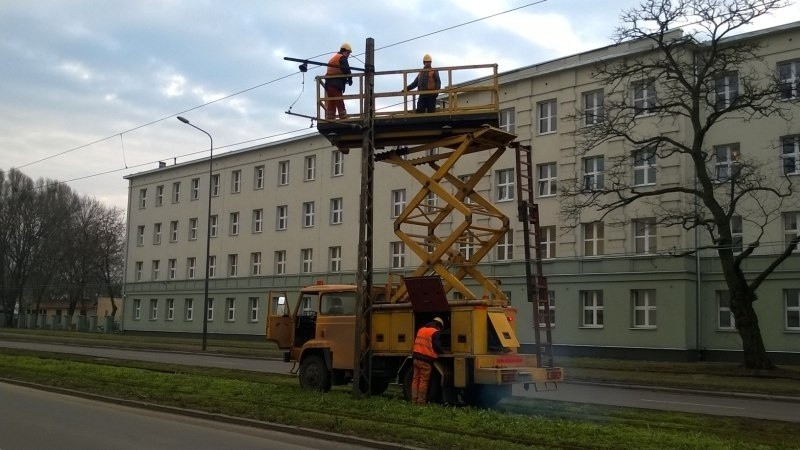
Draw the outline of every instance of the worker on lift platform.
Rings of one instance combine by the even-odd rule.
[[[406,90],[412,90],[416,88],[420,91],[437,90],[441,89],[441,82],[438,70],[432,69],[432,58],[430,54],[423,55],[423,68],[412,83],[406,87]],[[437,93],[419,94],[417,103],[416,112],[421,113],[426,112],[431,113],[435,112]]]
[[[326,76],[345,74],[350,74],[351,70],[349,65],[348,58],[352,51],[350,44],[345,42],[341,46],[339,51],[329,59]],[[326,97],[342,97],[344,93],[346,84],[353,86],[352,77],[338,77],[325,79],[325,89]],[[334,119],[337,113],[339,118],[343,119],[347,117],[344,100],[340,98],[325,101],[325,118],[329,120]]]

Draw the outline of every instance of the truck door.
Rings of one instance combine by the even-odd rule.
[[[269,306],[268,311],[266,335],[267,340],[276,342],[279,348],[283,349],[290,348],[292,341],[294,328],[285,292],[280,292],[270,291],[268,297]]]

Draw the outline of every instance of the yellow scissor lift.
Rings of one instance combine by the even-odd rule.
[[[422,262],[400,285],[387,288],[383,299],[368,299],[361,327],[366,327],[367,343],[360,351],[370,356],[367,366],[372,376],[385,381],[390,375],[407,386],[410,382],[409,357],[416,330],[435,316],[444,316],[450,325],[442,341],[447,353],[436,365],[444,401],[453,401],[452,395],[460,395],[467,403],[490,404],[511,393],[511,385],[519,383],[545,387],[563,379],[563,369],[545,363],[544,358],[517,353],[520,345],[516,335],[516,312],[497,283],[479,271],[478,264],[509,230],[509,219],[475,188],[508,148],[520,149],[515,135],[498,128],[498,90],[496,65],[439,67],[443,88],[437,91],[439,102],[436,113],[413,113],[416,92],[371,90],[369,83],[379,86],[389,77],[393,86],[410,84],[418,70],[373,72],[373,80],[364,74],[352,74],[356,93],[344,95],[349,115],[344,119],[324,120],[323,77],[317,77],[318,106],[317,111],[318,131],[344,153],[363,146],[368,135],[375,162],[388,162],[405,170],[421,187],[394,222],[395,234]],[[459,161],[474,153],[477,170],[464,177],[454,176],[454,168]],[[456,83],[461,72],[473,82]],[[427,202],[432,194],[441,200],[442,205]],[[370,112],[370,94],[374,95],[375,109]],[[447,299],[446,294],[458,292],[457,298]],[[361,204],[362,211],[373,206]],[[335,375],[337,367],[329,367]]]

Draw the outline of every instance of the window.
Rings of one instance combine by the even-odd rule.
[[[140,281],[142,280],[143,270],[143,261],[137,261],[135,264],[135,281]]]
[[[465,184],[469,182],[472,176],[472,174],[464,174],[466,175],[462,175],[458,176],[458,178],[461,182]],[[473,200],[469,197],[469,193],[466,194],[468,195],[464,197],[463,202],[465,204],[472,204]],[[458,191],[457,193],[454,195],[458,195]]]
[[[340,246],[329,247],[329,271],[333,273],[341,272],[342,256],[342,250]]]
[[[211,194],[214,198],[215,197],[219,196],[220,182],[220,176],[219,174],[215,174],[211,176]]]
[[[499,128],[507,132],[514,134],[515,132],[515,112],[514,108],[507,108],[499,111]]]
[[[654,218],[647,218],[643,219],[637,219],[633,220],[635,247],[635,254],[651,254],[655,253],[657,248],[656,227],[656,222]]]
[[[549,315],[550,326],[553,327],[555,326],[555,310],[556,296],[555,291],[548,290]],[[542,321],[543,318],[545,318],[545,313],[544,306],[539,302],[538,307],[540,324],[539,325],[543,327],[547,327],[547,323]]]
[[[264,184],[265,166],[263,165],[259,165],[254,168],[254,190],[259,190],[264,188]]]
[[[542,255],[540,256],[544,259],[556,258],[556,226],[544,226],[540,228],[540,242]]]
[[[198,200],[199,198],[199,191],[200,179],[198,178],[193,178],[191,181],[191,200]]]
[[[160,279],[160,260],[153,260],[152,263],[152,274],[151,278],[154,282]]]
[[[309,155],[304,158],[304,181],[312,181],[315,179],[316,165],[316,155]]]
[[[252,233],[261,233],[263,230],[263,209],[257,209],[252,211]]]
[[[596,256],[604,254],[604,226],[603,222],[583,223],[584,245],[584,256]]]
[[[193,319],[193,299],[191,298],[186,298],[184,304],[185,320],[188,321],[192,321]]]
[[[633,155],[634,186],[653,185],[656,183],[656,166],[655,168],[656,155],[655,150],[651,148],[646,148],[644,149],[636,150]]]
[[[313,249],[309,248],[301,249],[301,273],[311,273],[313,268]]]
[[[187,268],[187,278],[189,279],[193,279],[195,278],[196,268],[196,258],[194,257],[188,257],[187,260],[186,264]]]
[[[214,215],[210,216],[210,236],[213,237],[217,237],[218,223],[218,217],[217,215]]]
[[[177,242],[178,240],[178,221],[171,221],[170,224],[170,242]]]
[[[161,232],[162,224],[160,223],[155,223],[154,225],[153,242],[154,245],[159,245],[161,242]]]
[[[784,230],[785,242],[787,245],[795,238],[800,235],[800,212],[788,212],[783,214],[784,220]],[[795,250],[800,250],[800,243],[798,243]]]
[[[730,223],[732,238],[732,251],[735,253],[741,253],[743,250],[743,235],[742,216],[735,215],[731,217]]]
[[[172,298],[167,298],[166,301],[166,320],[170,321],[174,320],[174,299]]]
[[[137,227],[136,244],[138,246],[143,246],[145,229],[145,226],[141,225]]]
[[[238,276],[238,254],[228,254],[228,277],[234,277]]]
[[[281,205],[276,207],[276,230],[286,230],[288,221],[288,205]]]
[[[141,317],[141,299],[134,299],[133,302],[133,316],[135,320],[139,320]]]
[[[580,295],[582,306],[582,317],[581,326],[589,328],[602,328],[604,324],[603,312],[604,312],[602,291],[596,290],[589,290],[587,291],[580,291]]]
[[[341,224],[343,220],[343,198],[334,198],[330,200],[330,224]]]
[[[778,64],[779,84],[780,95],[782,99],[792,99],[800,96],[800,60],[782,62]]]
[[[554,196],[557,192],[557,168],[556,163],[549,163],[545,164],[541,164],[537,166],[538,180],[538,197]]]
[[[209,256],[208,265],[208,274],[209,278],[214,278],[216,275],[216,257],[215,255],[211,255]]]
[[[229,226],[229,234],[234,236],[239,234],[239,220],[240,216],[239,212],[230,213],[229,220],[230,221]]]
[[[235,298],[226,298],[226,321],[231,322],[235,320]]]
[[[140,209],[144,209],[146,208],[147,190],[146,188],[139,190],[139,207]]]
[[[556,100],[550,100],[548,101],[537,103],[538,119],[538,130],[539,134],[554,133],[557,129],[557,105]]]
[[[514,169],[504,169],[496,171],[497,199],[499,201],[506,201],[513,200],[515,196],[514,190],[515,188],[514,173]]]
[[[631,290],[632,314],[632,318],[633,328],[643,328],[652,329],[656,328],[656,301],[655,290]]]
[[[426,195],[423,203],[425,206],[425,211],[428,213],[436,213],[439,209],[437,208],[438,202],[438,197],[433,191],[429,191]]]
[[[391,217],[394,218],[399,217],[405,207],[406,201],[406,193],[405,189],[400,189],[396,190],[392,190],[391,193]]]
[[[252,252],[250,257],[251,267],[251,275],[257,276],[262,274],[262,256],[261,252]]]
[[[178,204],[180,201],[181,182],[174,182],[172,185],[172,202]]]
[[[168,278],[173,281],[176,277],[177,267],[177,260],[175,259],[168,259]]]
[[[604,92],[600,90],[588,92],[583,94],[583,104],[584,112],[583,110],[584,125],[588,126],[602,123],[604,119]]]
[[[501,238],[498,242],[496,249],[497,261],[508,261],[513,259],[513,230],[509,229]]]
[[[602,190],[604,186],[604,156],[599,156],[597,157],[591,157],[583,159],[584,180],[583,185],[585,191],[595,191]]]
[[[160,185],[156,187],[155,206],[159,207],[163,205],[164,185]]]
[[[334,150],[332,153],[332,167],[331,176],[333,177],[342,176],[344,167],[344,160],[342,152],[338,150]]]
[[[738,75],[736,72],[732,72],[715,79],[715,111],[721,111],[732,106],[738,97]]]
[[[463,255],[466,260],[470,260],[474,256],[475,250],[475,246],[470,238],[468,242],[459,242],[458,247],[459,252]]]
[[[152,320],[157,320],[158,316],[158,299],[150,299],[150,314],[149,319]]]
[[[249,297],[248,301],[249,307],[249,322],[258,322],[259,316],[259,297]]]
[[[206,313],[207,321],[209,322],[213,321],[214,315],[214,299],[212,298],[208,298],[207,301],[207,309]]]
[[[395,241],[390,243],[390,268],[401,268],[405,267],[405,247],[403,242],[399,241]]]
[[[786,330],[796,331],[800,331],[800,289],[784,289],[785,305],[785,326]]]
[[[718,290],[716,293],[718,316],[718,329],[723,330],[731,330],[735,329],[735,319],[730,308],[730,295],[728,290]]]
[[[738,169],[737,165],[740,155],[740,151],[738,142],[733,144],[720,145],[714,147],[715,161],[715,175],[717,181],[722,182],[730,180],[731,176],[738,174]],[[733,172],[737,169],[737,173]]]
[[[241,170],[234,170],[231,174],[231,193],[241,193],[241,185],[242,177]]]
[[[280,161],[278,164],[278,169],[279,173],[278,175],[279,185],[289,185],[289,161]]]
[[[197,239],[198,229],[198,218],[190,218],[189,221],[189,232],[188,239],[191,240],[195,240]]]
[[[304,202],[302,206],[303,212],[303,227],[306,228],[313,227],[315,222],[315,202]]]
[[[275,265],[275,275],[281,275],[286,273],[286,250],[281,250],[274,253]]]
[[[656,95],[655,86],[652,80],[644,81],[633,83],[634,111],[636,115],[653,113],[656,100]]]
[[[796,175],[800,174],[800,136],[791,136],[782,138],[782,149],[783,169],[783,173],[789,175]]]

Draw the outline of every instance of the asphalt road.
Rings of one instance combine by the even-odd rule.
[[[715,395],[678,391],[667,391],[655,389],[634,389],[617,386],[570,383],[561,383],[558,390],[539,392],[532,390],[526,391],[520,386],[515,387],[514,395],[534,398],[659,410],[678,411],[725,416],[736,416],[794,422],[800,422],[800,399],[792,401],[778,400],[760,396],[728,395]],[[145,351],[121,349],[85,347],[43,343],[8,341],[0,341],[0,347],[21,348],[40,351],[81,354],[102,357],[212,367],[217,367],[271,373],[288,373],[293,364],[274,360],[263,360],[199,354]]]
[[[180,449],[203,450],[233,449],[242,450],[279,449],[283,450],[322,449],[344,450],[374,448],[307,436],[304,430],[288,427],[286,432],[225,423],[113,404],[7,384],[0,382],[0,449],[19,450],[52,450],[71,449],[96,450],[116,449],[123,450],[173,450]]]

